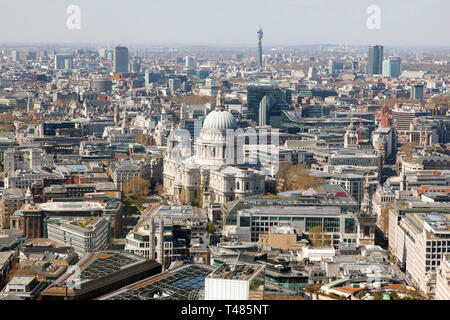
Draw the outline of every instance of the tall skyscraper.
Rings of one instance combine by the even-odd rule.
[[[262,70],[262,40],[263,34],[262,27],[260,26],[257,32],[258,40],[258,66],[259,70]]]
[[[382,72],[383,76],[394,78],[395,78],[399,77],[400,73],[400,66],[401,62],[400,58],[396,57],[392,57],[383,61],[383,68]]]
[[[128,71],[128,48],[119,46],[114,49],[113,62],[113,72],[116,73],[127,73]]]
[[[382,74],[383,54],[383,46],[377,45],[371,45],[373,46],[369,46],[368,52],[367,73],[367,74],[372,75]]]

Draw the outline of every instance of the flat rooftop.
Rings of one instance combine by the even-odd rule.
[[[175,269],[164,272],[135,283],[99,298],[99,300],[191,300],[195,299],[198,300],[205,285],[205,278],[214,271],[216,267],[200,264],[188,264]]]
[[[164,205],[159,207],[156,213],[156,215],[161,215],[159,214],[166,215],[194,215],[194,208],[191,206],[184,206],[186,205],[178,206],[170,206]]]
[[[249,265],[245,264],[237,265],[234,269],[234,266],[227,264],[223,264],[207,277],[210,279],[219,279],[238,280],[242,280],[247,281],[253,278],[253,276],[261,271],[265,267],[262,265]]]
[[[43,203],[39,205],[41,210],[46,211],[72,211],[77,210],[75,211],[96,210],[101,210],[103,209],[103,205],[97,202],[46,202],[48,203]]]
[[[341,210],[337,207],[316,207],[312,206],[308,207],[283,207],[269,206],[267,207],[257,207],[250,209],[245,209],[241,211],[245,211],[250,212],[254,215],[266,215],[289,216],[299,216],[303,215],[314,216],[322,215],[329,216],[337,216],[341,215]]]
[[[35,276],[15,276],[12,280],[8,282],[8,285],[17,285],[25,286],[32,282],[35,278]]]

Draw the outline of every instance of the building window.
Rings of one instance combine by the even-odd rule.
[[[355,222],[354,218],[345,218],[345,233],[356,233]]]
[[[240,226],[243,227],[249,227],[250,225],[250,217],[242,217],[241,215],[240,220]]]
[[[306,217],[305,224],[305,231],[308,232],[311,228],[319,226],[322,227],[322,218],[320,217]]]

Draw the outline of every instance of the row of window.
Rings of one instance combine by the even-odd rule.
[[[426,244],[427,247],[434,246],[445,246],[449,245],[450,247],[450,241],[427,241]]]

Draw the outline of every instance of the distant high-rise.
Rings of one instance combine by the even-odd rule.
[[[181,80],[178,78],[173,78],[169,79],[169,88],[172,93],[180,89],[181,87]]]
[[[333,60],[329,60],[329,64],[328,68],[329,74],[334,75],[338,73],[342,73],[343,69],[343,63],[339,61]]]
[[[424,85],[420,84],[416,84],[418,85],[413,85],[411,88],[410,99],[419,100],[423,100],[424,98]]]
[[[98,50],[99,56],[100,58],[105,59],[107,58],[107,54],[108,52],[106,48],[99,48]]]
[[[15,50],[13,50],[11,54],[11,58],[13,62],[16,62],[20,60],[20,56],[19,51]]]
[[[262,42],[263,32],[261,26],[260,26],[257,32],[258,40],[258,66],[259,70],[262,70]]]
[[[383,68],[382,72],[383,76],[389,77],[391,78],[395,78],[399,77],[400,73],[400,66],[401,62],[400,58],[396,57],[392,57],[383,61]]]
[[[114,49],[113,62],[113,72],[116,73],[127,73],[128,71],[128,48],[119,46]]]
[[[71,69],[73,65],[73,58],[71,55],[57,54],[54,58],[54,66],[56,70],[67,69]]]
[[[186,68],[191,69],[189,68],[194,68],[196,66],[196,62],[195,57],[191,56],[186,56],[185,59],[185,64]]]
[[[375,75],[382,74],[383,54],[383,46],[377,45],[371,45],[373,46],[369,46],[368,52],[367,73],[367,74],[371,75]]]

